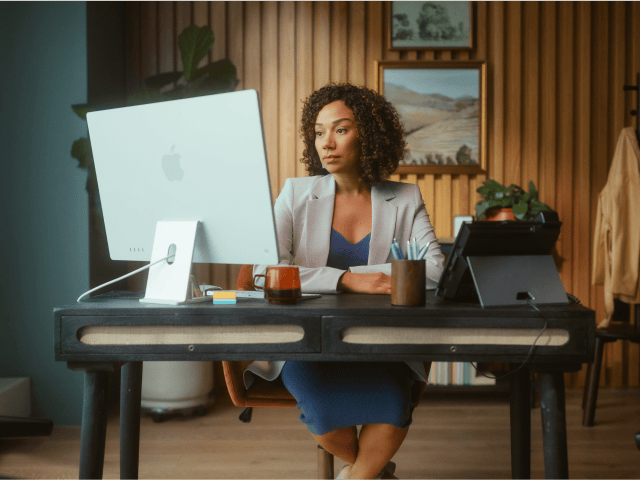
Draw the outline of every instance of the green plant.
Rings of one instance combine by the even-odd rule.
[[[199,27],[192,25],[182,31],[178,40],[178,45],[181,55],[183,70],[158,74],[144,80],[145,87],[120,103],[105,105],[78,104],[71,107],[80,118],[86,120],[87,113],[104,109],[145,104],[233,91],[238,83],[235,66],[227,58],[196,68],[200,61],[204,59],[214,44],[214,34],[208,26]],[[88,172],[86,188],[90,198],[91,208],[97,215],[102,216],[90,140],[85,137],[74,141],[70,155],[77,160],[79,168],[86,168]]]
[[[551,210],[551,208],[539,200],[537,191],[533,181],[529,181],[529,192],[514,184],[506,187],[493,180],[488,180],[483,182],[483,186],[477,189],[477,192],[485,198],[476,204],[476,218],[480,219],[485,215],[486,211],[492,208],[511,208],[515,217],[519,220],[531,221],[540,211]]]

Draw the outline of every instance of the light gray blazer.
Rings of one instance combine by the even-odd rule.
[[[323,176],[287,179],[274,207],[278,241],[280,264],[299,266],[302,291],[306,293],[339,294],[337,286],[340,277],[346,271],[326,266],[329,253],[335,198],[335,181],[331,174]],[[395,237],[405,253],[407,241],[415,237],[421,246],[431,243],[426,256],[426,289],[435,289],[443,271],[444,257],[439,246],[419,189],[416,185],[404,183],[386,181],[373,187],[371,192],[372,210],[372,227],[367,266],[350,267],[349,271],[356,273],[369,273],[382,272],[391,277],[391,244]],[[254,382],[254,374],[273,381],[280,374],[285,361],[271,362],[261,361],[250,364],[244,372],[244,381],[247,388]],[[422,362],[407,362],[420,380],[427,382],[426,374]],[[265,273],[268,265],[254,265],[254,275]]]

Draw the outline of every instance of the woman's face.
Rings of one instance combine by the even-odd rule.
[[[324,106],[317,116],[315,127],[315,147],[324,168],[330,173],[350,173],[360,175],[360,164],[361,146],[358,137],[355,118],[352,110],[345,105],[343,101],[339,100]]]

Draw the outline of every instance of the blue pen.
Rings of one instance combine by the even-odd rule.
[[[395,257],[399,260],[404,260],[404,257],[401,249],[395,237],[391,246]]]
[[[418,259],[423,259],[426,253],[431,242],[428,242],[420,251],[418,255]]]
[[[393,257],[397,260],[399,260],[396,249],[394,243],[392,243],[391,246],[391,251],[393,255]]]

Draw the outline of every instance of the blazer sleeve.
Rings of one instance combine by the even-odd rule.
[[[412,226],[409,238],[397,238],[398,242],[402,246],[406,245],[406,241],[415,237],[421,247],[431,242],[429,247],[425,256],[426,266],[426,290],[436,289],[444,268],[444,255],[442,254],[440,246],[436,239],[435,230],[430,221],[419,187],[415,186],[413,190],[413,208],[407,210],[407,215],[412,215]],[[384,263],[386,264],[351,267],[349,270],[354,273],[374,273],[381,272],[391,276],[391,263]]]
[[[293,183],[287,179],[283,188],[275,203],[274,210],[278,242],[280,265],[295,265],[294,236],[294,194]],[[328,267],[312,268],[297,264],[299,268],[302,293],[319,293],[332,294],[339,293],[337,287],[339,279],[347,271]],[[253,272],[254,276],[258,274],[265,274],[268,265],[255,265]],[[259,278],[256,285],[263,286],[264,280]]]

